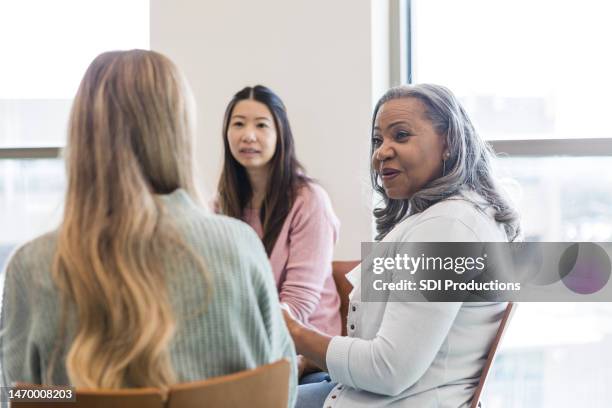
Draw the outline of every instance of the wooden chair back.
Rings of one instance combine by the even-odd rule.
[[[484,390],[488,376],[493,364],[500,344],[513,314],[516,309],[516,305],[512,302],[509,302],[507,306],[492,344],[484,367],[480,377],[479,383],[476,389],[471,403],[470,408],[481,408],[482,406],[480,399]]]
[[[289,381],[291,373],[291,368],[288,360],[283,359],[279,361],[250,370],[200,381],[175,385],[170,388],[165,401],[161,390],[154,388],[108,390],[76,389],[76,402],[12,402],[10,406],[17,408],[197,408],[208,407],[223,408],[238,407],[261,408],[286,408],[288,403]],[[37,388],[41,386],[20,383],[19,388]]]
[[[138,389],[120,389],[116,390],[90,389],[76,389],[76,400],[72,402],[43,402],[39,401],[27,402],[12,402],[10,406],[17,408],[164,408],[163,396],[159,389],[153,388],[140,388]],[[39,388],[40,386],[28,384],[20,384],[18,388]]]
[[[223,408],[238,407],[261,408],[286,408],[288,404],[288,394],[291,369],[289,361],[284,359],[277,362],[246,371],[196,382],[177,385],[171,388],[166,408],[197,408],[208,407]]]
[[[339,312],[341,317],[342,325],[342,336],[347,336],[347,318],[349,306],[349,295],[353,288],[350,282],[346,279],[345,275],[356,267],[360,262],[359,260],[352,261],[332,261],[332,273],[340,299],[340,308]]]

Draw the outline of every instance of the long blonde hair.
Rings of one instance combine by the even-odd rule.
[[[67,351],[65,365],[70,382],[78,387],[113,388],[148,386],[164,388],[177,380],[172,366],[169,351],[176,324],[163,271],[163,249],[176,244],[177,236],[170,226],[165,224],[159,194],[168,194],[181,187],[195,198],[192,165],[192,145],[193,132],[190,95],[186,83],[173,63],[167,57],[152,51],[132,50],[102,53],[91,63],[80,85],[71,110],[67,151],[68,186],[63,221],[60,227],[56,254],[52,268],[54,280],[62,294],[62,337],[66,332],[71,316],[76,324],[74,337]],[[75,310],[74,316],[68,315],[69,306]]]

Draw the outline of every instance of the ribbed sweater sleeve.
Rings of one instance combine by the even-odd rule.
[[[2,386],[9,386],[16,380],[27,378],[36,383],[41,381],[39,367],[39,363],[35,345],[31,343],[30,338],[32,321],[31,316],[33,312],[31,302],[31,297],[27,290],[28,285],[27,278],[21,266],[19,256],[14,256],[8,264],[4,274],[5,279],[2,300],[2,309],[0,325],[0,365],[2,369]]]
[[[261,251],[253,251],[254,285],[257,290],[257,296],[260,312],[265,323],[268,336],[272,343],[271,348],[273,351],[270,362],[283,358],[289,359],[291,366],[291,372],[289,388],[289,407],[293,407],[296,399],[297,381],[297,372],[296,353],[293,342],[283,319],[270,266],[261,242],[254,232],[250,236],[248,244],[250,248],[257,247],[261,247]]]

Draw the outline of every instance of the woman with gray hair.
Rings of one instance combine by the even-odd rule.
[[[487,352],[494,337],[505,307],[505,303],[429,302],[367,302],[362,299],[360,266],[346,276],[353,286],[347,320],[348,337],[329,337],[303,326],[285,311],[285,318],[298,352],[330,375],[323,381],[299,386],[297,407],[464,407],[469,405],[483,368]],[[376,240],[384,242],[495,242],[514,241],[520,233],[518,216],[497,185],[491,171],[492,151],[476,132],[467,114],[451,91],[442,86],[421,84],[392,88],[378,101],[373,114],[371,145],[371,177],[374,190],[381,194],[383,206],[374,210],[378,233]]]

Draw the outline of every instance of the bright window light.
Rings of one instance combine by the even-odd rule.
[[[66,138],[66,127],[72,100],[87,67],[95,56],[105,51],[136,48],[149,49],[149,0],[52,0],[1,0],[0,8],[0,148],[17,147],[64,146]],[[17,245],[57,226],[61,217],[66,180],[63,159],[21,159],[0,159],[0,271],[11,249]]]
[[[94,57],[102,52],[116,49],[149,48],[149,0],[106,0],[102,1],[62,0],[3,0],[0,4],[0,53],[2,60],[0,67],[0,99],[72,99],[85,70]]]
[[[66,126],[71,103],[85,70],[95,56],[105,51],[122,49],[149,48],[149,0],[143,0],[86,0],[2,0],[0,4],[0,54],[2,58],[0,65],[0,147],[20,147],[61,146],[65,144]]]
[[[612,123],[609,119],[609,96],[612,92],[612,53],[608,52],[612,29],[609,18],[612,13],[612,3],[599,0],[586,0],[579,2],[548,0],[413,0],[412,5],[412,67],[414,82],[431,82],[448,86],[461,98],[482,135],[489,139],[612,138]]]

